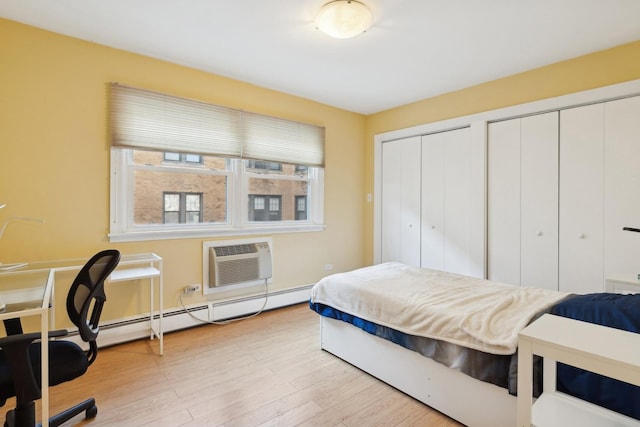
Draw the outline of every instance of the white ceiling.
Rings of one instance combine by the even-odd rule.
[[[349,40],[330,39],[314,27],[314,14],[326,0],[0,0],[0,16],[55,32],[207,71],[363,114],[373,113],[520,72],[640,39],[640,0],[363,0],[374,12],[374,24],[366,33]]]

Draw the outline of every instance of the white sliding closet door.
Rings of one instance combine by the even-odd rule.
[[[410,265],[419,266],[421,261],[420,250],[420,207],[421,193],[420,189],[421,179],[421,151],[420,136],[384,143],[382,147],[382,185],[381,240],[381,262],[398,261]]]
[[[443,133],[422,136],[422,188],[423,192],[422,203],[422,246],[421,267],[439,270],[445,270],[445,237],[446,233],[445,226],[445,173],[446,139]]]
[[[640,228],[640,96],[605,103],[605,242],[605,275],[624,274],[635,277],[640,271],[640,233],[623,231],[623,227]]]
[[[465,128],[422,136],[422,252],[421,267],[467,275],[471,274],[470,234],[471,196],[471,134],[469,128]]]
[[[470,128],[464,128],[443,133],[445,140],[445,189],[444,212],[445,224],[444,271],[466,275],[471,275],[470,220],[473,210],[471,206],[471,193],[472,189],[471,176],[471,161],[472,163],[470,132]]]
[[[521,279],[520,284],[524,286],[532,286],[557,290],[558,286],[558,152],[558,111],[521,118]]]
[[[554,289],[558,288],[558,112],[538,115],[492,123],[488,126],[488,278],[495,281]]]
[[[564,110],[560,112],[560,196],[559,277],[559,287],[561,291],[576,293],[602,292],[604,287],[603,242],[604,178],[604,103],[591,105]]]
[[[489,124],[488,129],[488,172],[487,181],[488,191],[487,195],[488,215],[487,276],[489,280],[520,285],[520,129],[520,120],[508,120]]]

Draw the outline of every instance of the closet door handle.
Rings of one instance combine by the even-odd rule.
[[[541,236],[543,236],[543,232],[540,230],[541,231],[537,231],[536,234],[536,235],[540,237]]]

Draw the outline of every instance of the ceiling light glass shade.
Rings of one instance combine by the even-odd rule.
[[[318,29],[330,36],[335,38],[344,39],[350,38],[362,33],[370,27],[372,22],[372,14],[368,7],[361,2],[350,0],[337,0],[326,4],[320,8],[316,16],[315,24]]]

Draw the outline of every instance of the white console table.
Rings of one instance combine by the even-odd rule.
[[[597,427],[640,427],[640,421],[631,418],[556,391],[556,361],[640,386],[640,334],[633,333],[603,326],[553,315],[545,314],[526,328],[519,334],[518,355],[518,384],[517,413],[518,427],[562,427],[566,426]],[[544,389],[542,394],[532,405],[532,362],[534,354],[544,357]]]
[[[117,282],[148,279],[150,284],[150,311],[149,315],[150,333],[150,339],[158,338],[159,344],[159,354],[163,355],[164,346],[163,343],[163,287],[162,258],[154,253],[147,253],[143,254],[130,254],[122,255],[119,263],[117,267],[111,274],[108,280],[110,282]],[[154,301],[154,287],[156,279],[158,283],[158,306],[157,323],[155,318]]]

